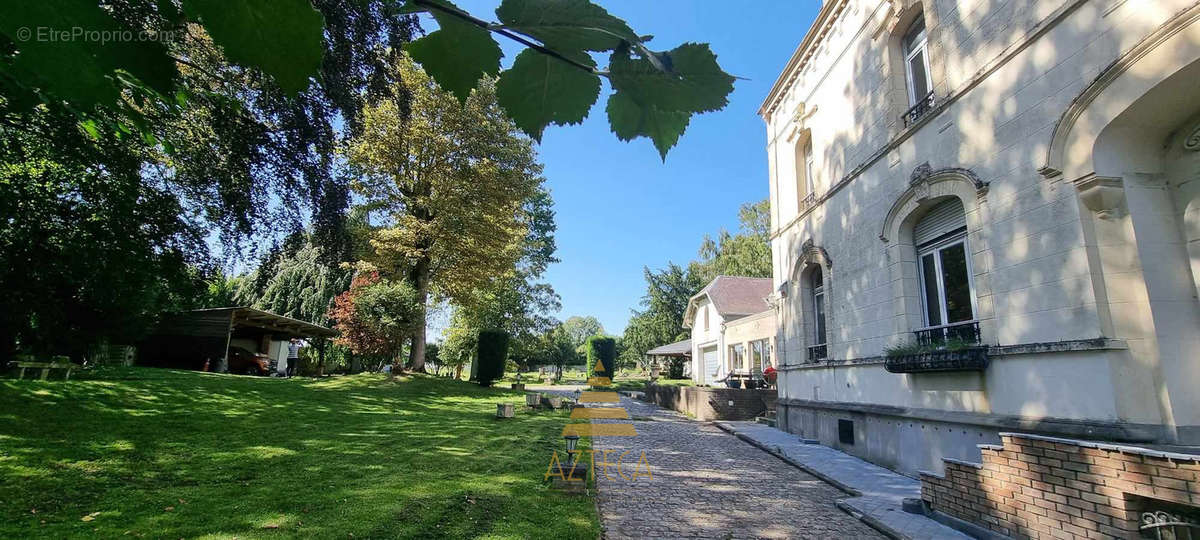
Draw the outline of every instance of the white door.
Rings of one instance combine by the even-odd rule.
[[[705,384],[710,384],[717,378],[718,366],[718,352],[716,346],[702,350],[703,370],[704,378],[701,382]]]

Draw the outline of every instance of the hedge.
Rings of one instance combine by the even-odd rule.
[[[477,374],[478,381],[481,386],[491,386],[494,380],[502,378],[506,367],[509,341],[509,333],[498,330],[482,330],[479,332],[476,358],[479,363]]]
[[[600,335],[596,335],[589,338],[586,343],[588,373],[592,376],[600,376],[612,378],[615,376],[615,369],[616,343],[614,338]],[[594,367],[597,360],[603,363],[604,371],[598,374],[594,372]]]

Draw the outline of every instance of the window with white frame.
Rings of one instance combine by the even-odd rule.
[[[933,207],[914,227],[914,243],[917,247],[918,269],[923,312],[926,328],[952,327],[975,321],[976,312],[970,256],[967,241],[966,223],[962,203],[956,198],[952,198]],[[944,334],[938,337],[964,337],[962,333]]]
[[[902,41],[907,87],[909,95],[909,104],[914,105],[925,99],[932,90],[932,82],[930,74],[926,31],[924,17],[918,17],[910,26]]]
[[[730,371],[738,371],[744,369],[744,365],[743,363],[745,350],[743,344],[737,344],[729,346],[729,359],[728,357]]]
[[[750,342],[751,366],[752,372],[761,373],[764,368],[770,365],[770,348],[768,339],[763,339]]]

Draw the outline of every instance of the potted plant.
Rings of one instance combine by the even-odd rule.
[[[732,377],[728,377],[725,382],[728,388],[736,389],[741,387],[741,380]]]

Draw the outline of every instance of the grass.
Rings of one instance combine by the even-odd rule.
[[[144,368],[126,368],[89,373],[68,382],[0,381],[0,538],[265,538],[597,538],[600,528],[592,498],[554,492],[542,481],[552,450],[562,450],[561,427],[569,421],[565,411],[524,412],[522,393],[419,375],[388,383],[382,375],[358,375],[317,380],[273,379]],[[516,419],[500,421],[494,418],[496,402],[518,403]]]

